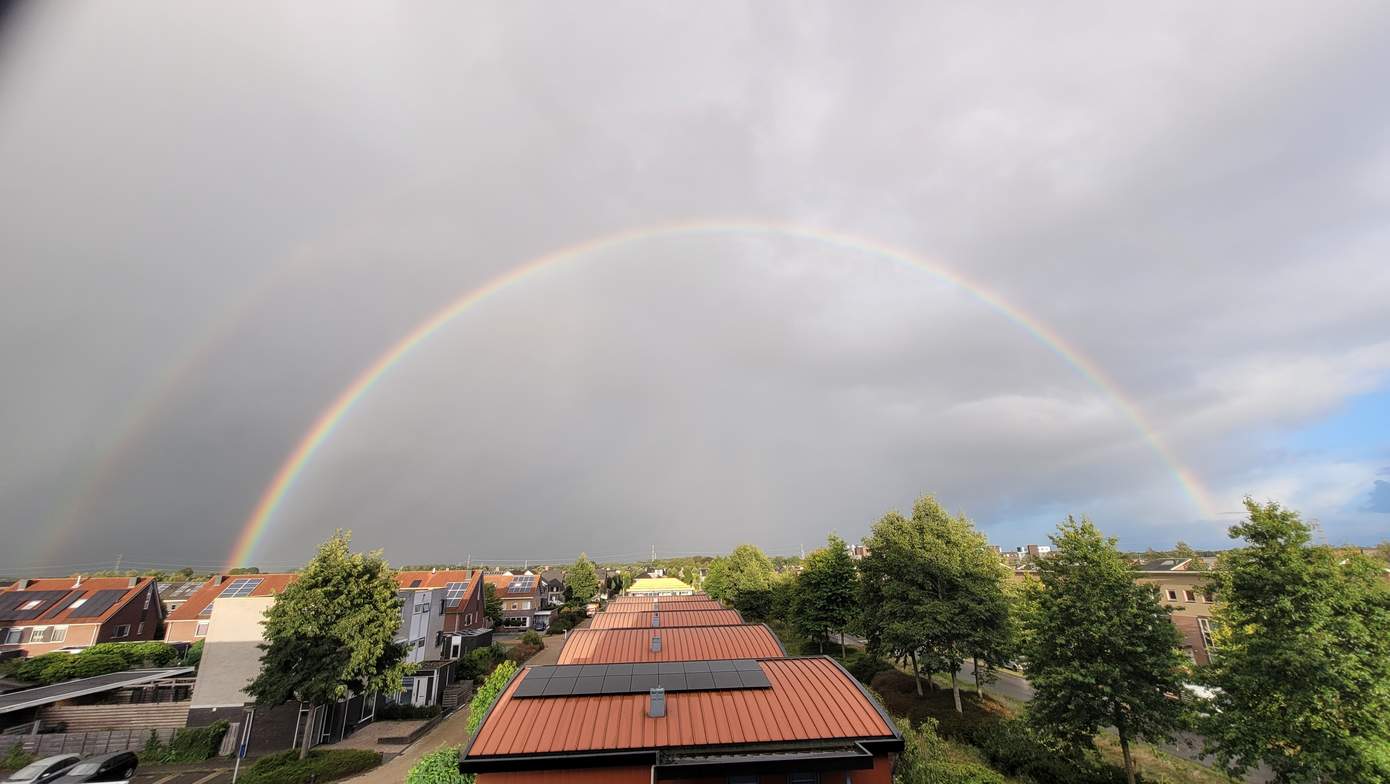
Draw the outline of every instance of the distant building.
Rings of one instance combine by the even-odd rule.
[[[35,656],[62,649],[81,649],[100,643],[156,640],[165,616],[154,579],[146,577],[116,577],[86,578],[78,577],[19,579],[0,592],[0,652],[17,651],[24,656]]]
[[[638,578],[624,593],[628,596],[686,596],[693,595],[696,591],[692,586],[676,578],[661,577],[653,578]]]
[[[159,597],[164,609],[166,617],[176,610],[196,592],[205,583],[197,581],[180,581],[176,582],[162,582],[157,585]]]
[[[870,551],[868,547],[862,544],[852,544],[848,546],[849,556],[855,560],[861,560],[869,555]]]
[[[433,569],[426,571],[403,571],[395,573],[398,587],[408,590],[444,588],[443,633],[448,636],[449,646],[443,658],[457,659],[476,647],[484,646],[491,643],[484,606],[483,573],[479,570],[444,570]]]
[[[164,641],[171,643],[193,643],[207,636],[211,621],[214,601],[220,598],[272,597],[298,578],[294,573],[272,573],[268,574],[232,575],[218,574],[211,577],[183,599],[178,607],[170,613],[165,623]]]
[[[1184,653],[1196,664],[1207,664],[1211,661],[1212,613],[1215,597],[1206,586],[1210,579],[1210,573],[1201,559],[1167,558],[1145,561],[1138,564],[1138,582],[1154,586],[1162,602],[1173,609],[1170,617],[1182,636]]]
[[[500,630],[522,631],[537,628],[536,615],[541,609],[542,600],[540,582],[536,575],[528,570],[517,575],[509,571],[498,574],[489,574],[484,576],[486,583],[492,585],[502,603],[502,620],[499,626]],[[543,622],[538,630],[544,630]]]

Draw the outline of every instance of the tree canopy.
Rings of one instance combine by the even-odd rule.
[[[728,556],[716,559],[711,564],[703,584],[704,590],[713,597],[730,603],[748,616],[763,617],[770,602],[770,593],[775,573],[771,560],[758,548],[750,544],[743,544],[736,547]]]
[[[339,530],[319,550],[297,579],[280,592],[266,614],[260,673],[246,689],[259,705],[280,705],[292,699],[311,705],[310,722],[316,709],[356,694],[398,693],[411,666],[404,662],[404,650],[395,640],[401,621],[401,603],[392,571],[378,553],[364,554],[350,552],[350,533]]]
[[[565,586],[568,596],[576,603],[583,604],[589,602],[600,592],[600,581],[594,564],[585,553],[581,553],[575,564],[567,570],[565,577]]]
[[[1036,727],[1075,749],[1092,749],[1094,736],[1108,725],[1118,730],[1128,781],[1135,782],[1129,743],[1136,738],[1166,740],[1182,718],[1184,660],[1178,649],[1180,637],[1153,586],[1136,583],[1134,569],[1117,548],[1115,538],[1105,538],[1090,521],[1068,519],[1053,537],[1054,552],[1036,562],[1043,589],[1030,597],[1036,601],[1027,636],[1027,676],[1035,691],[1027,714]]]
[[[832,632],[844,633],[856,619],[859,595],[858,572],[843,540],[833,534],[828,537],[826,546],[809,554],[804,561],[802,572],[795,578],[791,616],[794,624],[800,632],[822,644]],[[843,636],[841,640],[843,654]]]
[[[1247,547],[1226,553],[1218,563],[1213,585],[1217,599],[1213,660],[1207,676],[1215,689],[1214,708],[1202,724],[1209,750],[1232,771],[1242,771],[1259,763],[1267,764],[1280,782],[1390,782],[1390,598],[1379,567],[1357,554],[1342,562],[1329,548],[1310,545],[1310,528],[1296,513],[1273,502],[1262,504],[1246,498],[1247,520],[1229,529],[1231,537],[1244,539]]]
[[[503,616],[503,604],[501,599],[498,595],[495,586],[490,583],[484,583],[484,614],[494,625],[501,624]]]

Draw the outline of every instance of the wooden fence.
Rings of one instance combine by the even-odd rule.
[[[152,730],[161,743],[169,743],[177,728],[147,728],[140,728],[64,733],[52,733],[32,735],[0,735],[0,757],[17,744],[26,751],[39,757],[61,754],[76,754],[84,756],[120,751],[140,751],[145,748]],[[223,739],[219,754],[224,755],[232,753],[240,736],[239,723],[232,723]]]

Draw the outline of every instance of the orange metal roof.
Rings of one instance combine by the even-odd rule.
[[[740,625],[735,626],[685,627],[654,629],[576,629],[570,631],[560,653],[558,664],[590,664],[687,661],[780,657],[786,654],[775,635],[764,625]],[[651,637],[658,633],[662,641],[660,652],[651,652]]]
[[[654,602],[652,600],[615,602],[611,601],[607,604],[606,610],[612,612],[638,612],[653,609],[654,605],[661,612],[673,611],[712,610],[725,609],[724,605],[715,600],[705,599],[696,601],[670,602],[662,598]]]
[[[208,580],[181,605],[167,616],[166,621],[197,620],[207,620],[201,613],[234,579],[260,579],[261,583],[246,595],[259,597],[277,594],[297,579],[298,575],[291,573],[272,574],[215,575]]]
[[[666,611],[660,612],[660,628],[699,626],[720,626],[741,625],[745,622],[735,610]],[[642,612],[605,612],[595,615],[590,625],[594,629],[652,628],[652,611]]]
[[[68,593],[48,603],[42,611],[36,609],[37,616],[21,619],[0,619],[17,626],[70,622],[78,624],[101,623],[116,613],[134,598],[151,585],[153,577],[139,578],[133,587],[129,577],[85,578],[66,577],[29,579],[23,589],[18,588],[18,582],[7,587],[3,591],[21,593],[37,591],[55,592],[62,591]],[[71,602],[82,596],[90,598],[96,591],[120,590],[125,592],[100,615],[85,617],[72,617]],[[54,608],[63,608],[55,613]]]
[[[665,602],[698,601],[707,601],[713,599],[708,594],[702,593],[697,593],[692,595],[653,596],[638,596],[620,595],[610,600],[610,604],[616,603],[633,602],[640,603],[649,602],[655,599]]]
[[[631,750],[802,741],[897,737],[879,708],[844,670],[827,657],[763,660],[761,664],[771,688],[666,693],[666,716],[654,719],[646,715],[649,697],[643,694],[605,695],[515,699],[511,696],[523,678],[514,678],[488,716],[468,750],[467,757]]]

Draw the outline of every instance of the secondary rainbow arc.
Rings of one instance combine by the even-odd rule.
[[[846,233],[793,224],[716,220],[646,226],[603,236],[560,248],[532,259],[468,291],[426,319],[380,355],[351,382],[316,419],[278,469],[243,526],[227,560],[228,569],[248,562],[276,512],[309,462],[353,408],[401,360],[467,310],[489,296],[506,289],[543,270],[633,242],[684,235],[711,234],[743,234],[779,236],[818,242],[887,259],[921,270],[962,289],[1030,334],[1105,394],[1130,421],[1164,463],[1204,517],[1216,517],[1209,495],[1193,472],[1182,463],[1139,408],[1099,366],[1056,331],[985,286],[949,268],[892,245]]]

